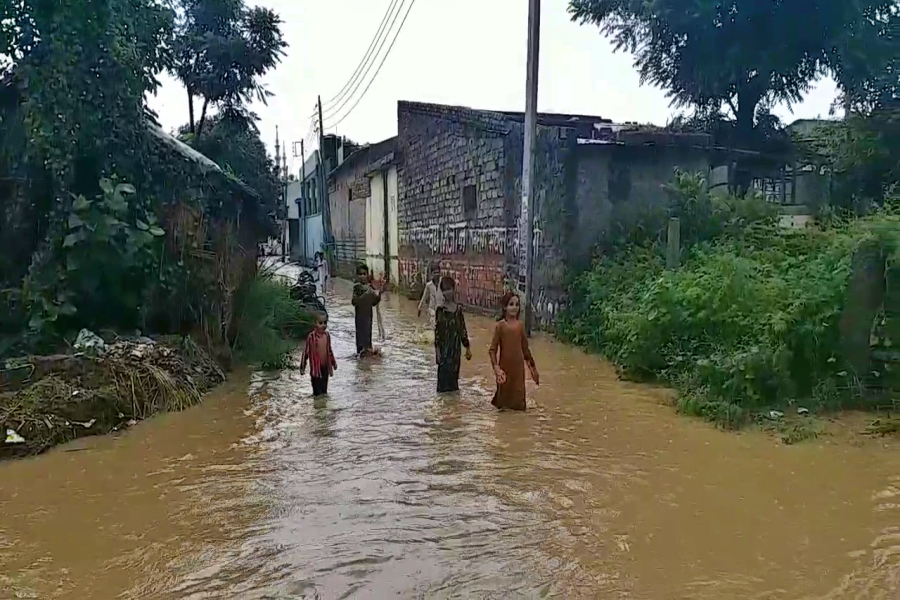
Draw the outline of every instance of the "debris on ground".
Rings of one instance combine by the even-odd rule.
[[[224,381],[225,375],[216,363],[188,337],[120,339],[107,343],[91,332],[83,329],[76,344],[76,354],[24,357],[0,365],[0,431],[7,431],[7,443],[0,445],[0,458],[39,453],[53,446],[80,437],[107,433],[160,412],[181,410],[198,403],[203,392]]]
[[[106,344],[102,338],[96,334],[86,329],[82,329],[79,333],[73,345],[76,351],[81,352],[95,356],[101,355],[106,350]]]
[[[896,435],[900,433],[900,418],[888,418],[877,419],[870,423],[866,429],[865,433],[869,435],[878,436]]]

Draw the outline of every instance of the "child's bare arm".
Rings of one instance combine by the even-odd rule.
[[[327,337],[327,346],[328,354],[332,369],[337,370],[337,363],[332,349],[331,338],[330,333]]]

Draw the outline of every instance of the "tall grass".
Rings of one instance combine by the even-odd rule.
[[[290,354],[300,340],[312,330],[315,316],[291,297],[288,284],[275,276],[273,270],[261,269],[258,274],[239,289],[235,297],[237,329],[233,348],[236,358],[242,363],[256,365],[268,370],[282,369],[290,366]]]

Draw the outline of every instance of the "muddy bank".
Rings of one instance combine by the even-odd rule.
[[[36,454],[76,438],[109,433],[160,412],[177,411],[199,403],[203,393],[225,380],[224,373],[215,361],[188,336],[182,337],[119,339],[107,344],[95,337],[94,342],[70,354],[25,357],[6,361],[0,369],[0,430],[5,436],[0,448],[0,459]]]

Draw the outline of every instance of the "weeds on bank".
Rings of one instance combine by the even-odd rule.
[[[238,324],[233,350],[241,362],[258,365],[267,370],[277,370],[287,368],[291,365],[290,353],[301,339],[310,332],[314,324],[314,316],[298,302],[290,297],[289,286],[275,275],[271,270],[261,270],[254,279],[245,284],[236,294],[235,303],[238,316],[235,320]]]
[[[773,410],[801,407],[812,412],[860,405],[859,385],[841,352],[838,323],[843,310],[853,255],[863,244],[880,244],[891,261],[900,247],[900,212],[887,210],[871,216],[803,230],[787,230],[778,226],[773,208],[760,199],[712,198],[705,190],[699,177],[679,173],[673,188],[672,212],[681,218],[683,245],[681,267],[670,270],[665,269],[663,235],[664,221],[638,223],[621,244],[606,249],[589,270],[577,276],[570,290],[570,306],[558,329],[565,339],[607,356],[627,378],[664,382],[678,389],[677,409],[684,414],[699,416],[729,428],[741,428]],[[814,437],[814,429],[802,423],[782,431],[786,443]]]

